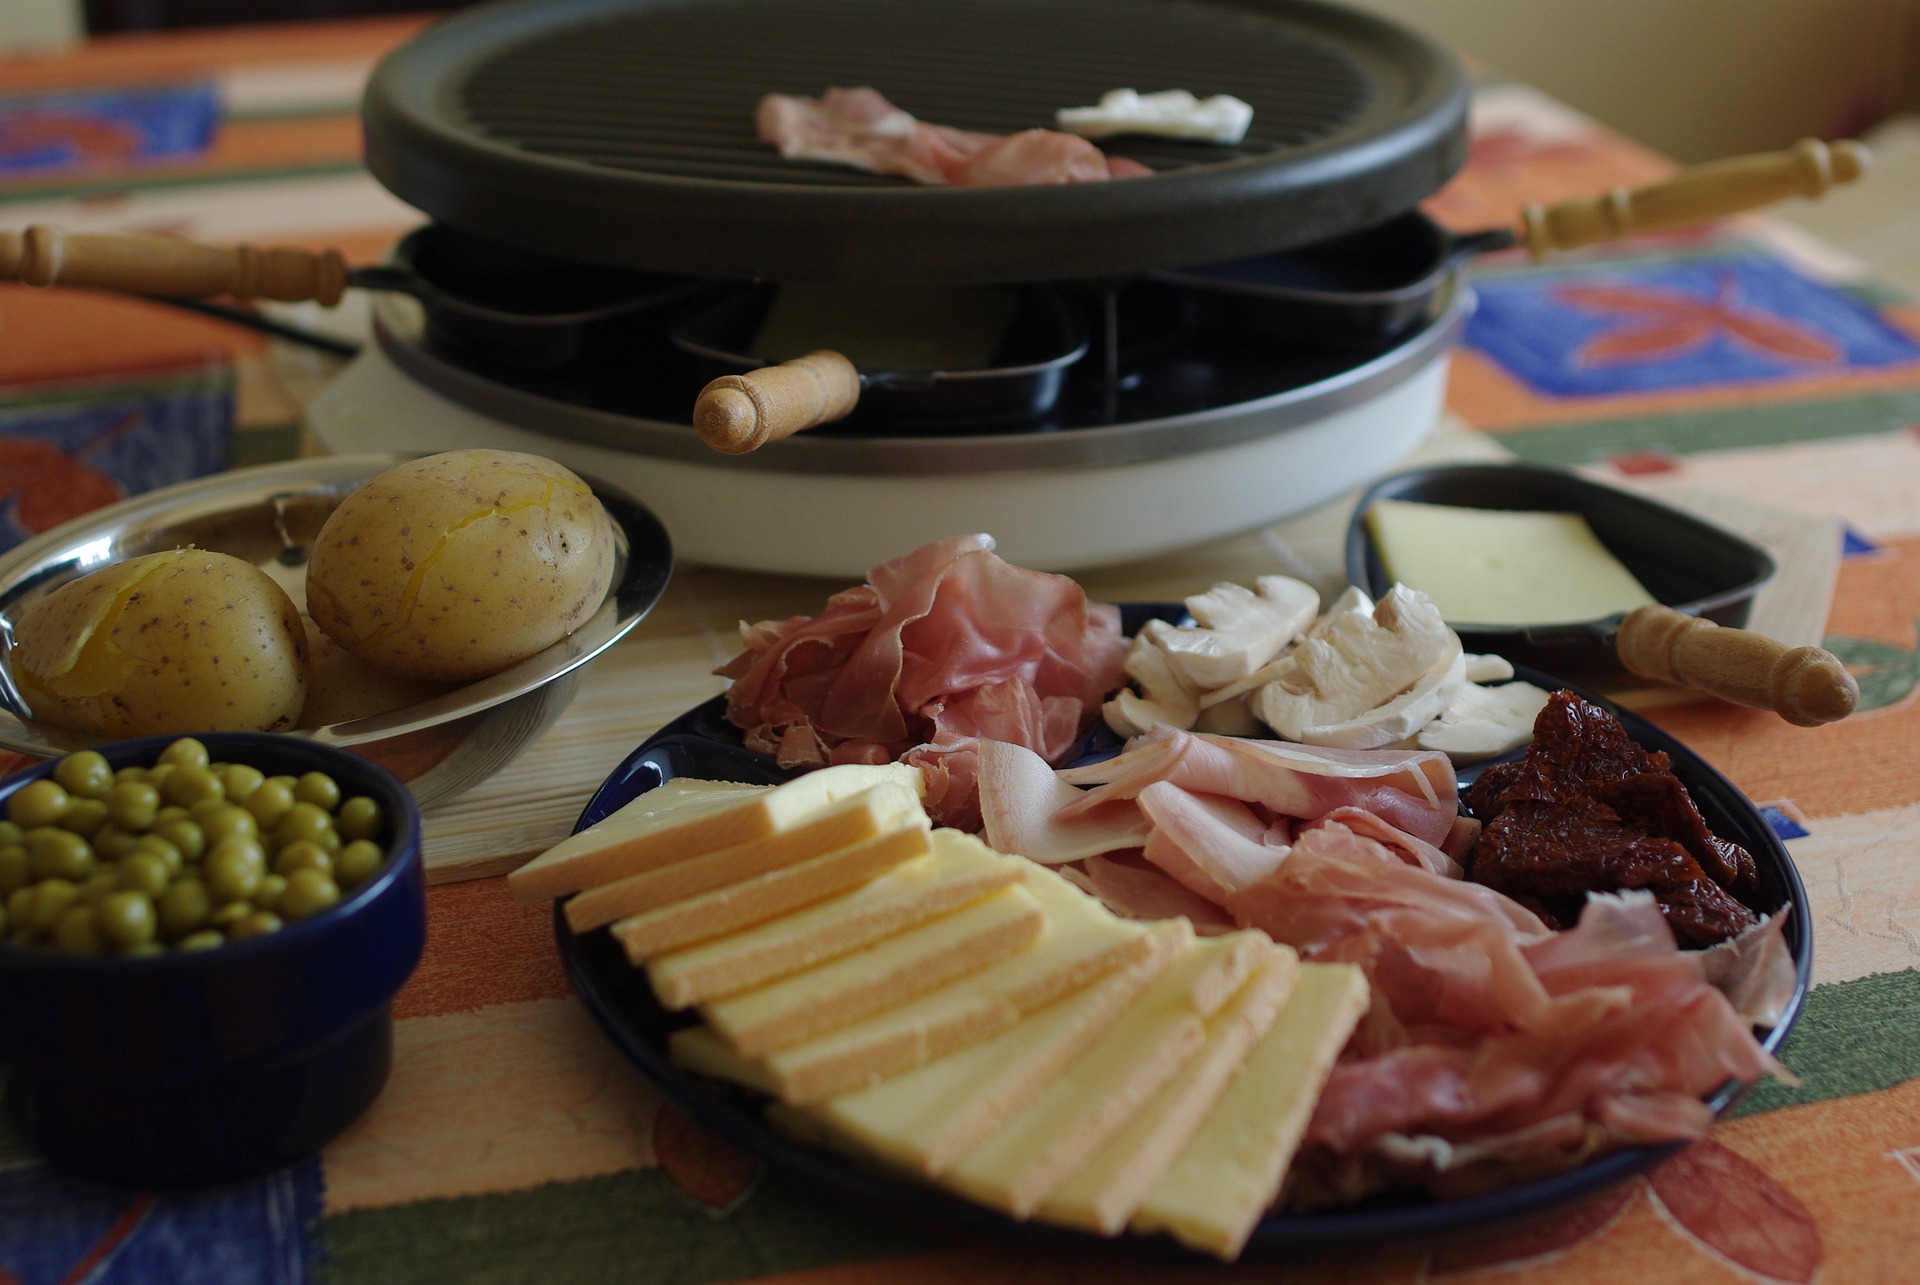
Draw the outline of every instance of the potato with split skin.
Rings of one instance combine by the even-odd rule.
[[[307,579],[307,608],[314,622],[341,647],[388,673],[431,682],[464,683],[492,674],[557,642],[594,614],[604,599],[615,571],[616,551],[612,522],[588,486],[567,468],[539,456],[495,450],[461,450],[409,461],[381,473],[350,494],[328,518],[313,544]]]
[[[307,645],[298,610],[283,589],[258,568],[230,555],[188,548],[145,555],[89,572],[25,606],[16,619],[9,671],[35,719],[65,728],[115,738],[203,730],[278,731],[294,725],[306,695]]]

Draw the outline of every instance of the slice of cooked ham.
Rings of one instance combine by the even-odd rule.
[[[876,173],[902,176],[923,184],[968,187],[1052,185],[1146,176],[1153,171],[1134,161],[1106,155],[1082,137],[1051,130],[1033,129],[1002,136],[922,123],[871,88],[829,88],[819,99],[770,93],[762,98],[756,113],[758,136],[789,158],[824,161]]]
[[[1286,857],[1291,845],[1268,842],[1269,823],[1247,804],[1235,799],[1195,793],[1163,780],[1145,787],[1135,801],[1152,828],[1143,848],[1145,859],[1212,904],[1224,907],[1231,895],[1268,877]]]
[[[1129,800],[1063,817],[1061,813],[1080,798],[1081,791],[1063,781],[1043,758],[1024,746],[988,739],[980,744],[978,784],[985,839],[996,851],[1024,856],[1041,864],[1054,865],[1144,845],[1151,829],[1148,819]]]
[[[1152,782],[1166,780],[1195,792],[1255,802],[1283,816],[1315,820],[1344,805],[1363,808],[1436,848],[1446,843],[1458,814],[1456,784],[1450,762],[1437,752],[1392,750],[1354,751],[1193,733],[1162,727],[1132,741],[1121,755],[1102,763],[1065,770],[1061,777],[1071,784],[1094,786],[1073,807],[1087,810],[1114,799],[1135,797]]]

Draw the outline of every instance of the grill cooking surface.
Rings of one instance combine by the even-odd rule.
[[[1391,217],[1439,187],[1464,156],[1466,84],[1454,59],[1396,25],[1331,6],[1283,0],[521,0],[465,11],[437,24],[383,62],[365,99],[369,166],[398,195],[446,222],[532,248],[586,260],[702,276],[1017,281],[1095,277],[1218,260],[1317,240]],[[782,157],[754,137],[753,110],[765,92],[816,95],[831,85],[871,85],[924,121],[998,133],[1052,125],[1056,108],[1089,104],[1111,88],[1231,93],[1254,105],[1252,132],[1238,148],[1123,137],[1100,145],[1155,169],[1152,178],[1041,188],[943,189]]]
[[[1165,171],[1272,154],[1318,141],[1353,121],[1367,104],[1370,85],[1336,48],[1282,25],[1241,18],[1237,40],[1223,45],[1219,10],[1137,0],[1102,0],[1096,5],[1041,5],[1025,0],[838,0],[776,7],[725,0],[629,13],[554,32],[505,51],[481,65],[461,89],[462,106],[477,130],[530,152],[652,174],[799,185],[912,186],[908,180],[785,160],[754,136],[754,107],[767,91],[815,95],[828,85],[875,85],[919,119],[997,134],[1051,124],[1056,108],[1093,103],[1109,89],[1185,87],[1200,95],[1231,91],[1256,107],[1249,139],[1233,149],[1130,138],[1106,141],[1105,149]],[[1060,39],[1063,14],[1081,9],[1071,41]],[[724,49],[723,59],[689,58],[689,51]]]

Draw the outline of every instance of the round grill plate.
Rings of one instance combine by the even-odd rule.
[[[451,225],[575,259],[702,276],[1016,282],[1090,278],[1208,262],[1321,240],[1401,213],[1442,184],[1464,158],[1467,87],[1456,60],[1423,39],[1384,21],[1329,5],[1261,0],[514,0],[446,18],[386,58],[371,82],[364,105],[369,167],[399,196]],[[871,85],[923,121],[997,133],[1051,125],[1055,109],[1090,103],[1114,87],[1236,94],[1256,109],[1249,137],[1235,148],[1124,137],[1101,145],[1155,169],[1151,178],[1045,187],[946,189],[781,156],[754,136],[754,108],[765,92],[817,95],[830,85]]]

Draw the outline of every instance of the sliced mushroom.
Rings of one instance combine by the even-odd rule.
[[[1529,683],[1513,682],[1491,687],[1468,682],[1436,720],[1417,735],[1417,744],[1422,748],[1442,751],[1458,762],[1499,756],[1523,745],[1530,739],[1534,720],[1549,698],[1549,693]]]
[[[1220,687],[1247,677],[1281,652],[1313,620],[1319,597],[1310,587],[1281,577],[1264,577],[1261,593],[1230,582],[1219,582],[1207,591],[1184,600],[1197,625],[1192,627],[1150,626],[1155,641],[1166,651],[1173,666],[1192,687],[1203,690]],[[1288,586],[1297,584],[1307,597]]]
[[[1133,737],[1160,725],[1171,725],[1185,730],[1193,728],[1200,712],[1196,694],[1173,668],[1164,650],[1156,643],[1149,632],[1144,631],[1134,639],[1124,665],[1125,674],[1139,685],[1139,693],[1125,687],[1102,705],[1103,718],[1116,735]]]
[[[1425,595],[1397,585],[1367,614],[1355,609],[1328,614],[1290,654],[1282,677],[1255,692],[1250,701],[1254,712],[1273,729],[1289,739],[1304,740],[1307,729],[1347,724],[1414,687],[1436,666],[1460,656],[1460,642]]]

